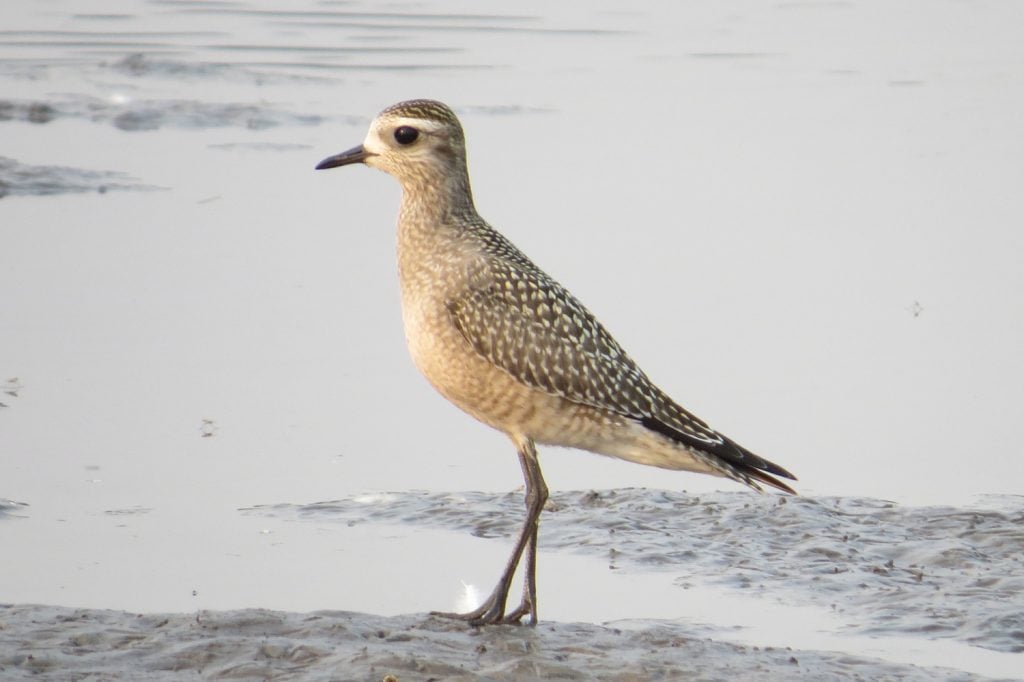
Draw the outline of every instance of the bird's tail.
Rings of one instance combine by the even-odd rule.
[[[703,454],[709,463],[717,468],[726,476],[760,491],[762,483],[786,493],[796,495],[797,491],[776,477],[797,480],[794,475],[779,465],[757,455],[724,436],[712,430],[701,421],[679,408],[683,412],[679,417],[685,419],[693,427],[700,426],[699,430],[692,434],[675,427],[661,419],[649,417],[643,419],[642,424],[646,427]]]

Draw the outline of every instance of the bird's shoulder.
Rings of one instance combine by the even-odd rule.
[[[595,316],[564,287],[538,267],[506,238],[492,230],[482,230],[472,236],[477,257],[468,264],[464,287],[448,300],[448,308],[456,327],[477,352],[524,384],[568,400],[638,418],[656,413],[664,397]]]
[[[481,220],[479,232],[473,235],[478,256],[469,266],[464,290],[448,302],[456,326],[477,352],[527,385],[570,400],[620,414],[642,422],[663,424],[698,447],[723,445],[724,438],[695,415],[684,409],[654,384],[601,323],[576,297],[541,269],[509,240]]]

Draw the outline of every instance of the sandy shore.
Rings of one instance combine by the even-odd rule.
[[[542,546],[545,551],[588,555],[608,561],[607,574],[642,573],[671,601],[678,620],[653,618],[638,593],[644,582],[590,582],[589,598],[637,600],[630,619],[581,623],[542,617],[540,626],[472,628],[461,622],[424,614],[384,616],[346,611],[196,610],[183,613],[155,613],[18,604],[0,605],[0,680],[61,680],[266,679],[347,680],[497,680],[558,679],[640,680],[663,679],[764,679],[963,680],[1016,678],[1020,653],[1020,509],[1018,498],[992,499],[994,508],[906,507],[864,498],[783,498],[722,492],[698,497],[679,492],[620,488],[609,492],[556,492],[546,511]],[[507,538],[516,525],[521,498],[518,494],[404,492],[355,496],[311,505],[271,505],[242,510],[245,516],[321,525],[331,537],[355,526],[440,528],[483,537]],[[548,567],[548,580],[570,566]],[[665,572],[678,577],[666,585],[657,579]],[[701,605],[710,594],[716,600],[710,612]]]
[[[31,605],[0,606],[0,677],[6,680],[165,680],[177,679],[382,680],[390,675],[402,680],[637,680],[682,679],[721,680],[752,679],[972,680],[982,678],[955,671],[896,664],[837,652],[758,648],[706,640],[676,624],[651,624],[629,629],[566,623],[541,623],[537,628],[512,626],[473,628],[457,621],[421,614],[388,617],[346,612],[289,613],[258,610],[140,615],[126,612]]]

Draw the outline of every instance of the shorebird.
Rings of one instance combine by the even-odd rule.
[[[418,99],[387,107],[375,118],[362,144],[318,163],[317,170],[359,163],[385,171],[401,183],[403,191],[398,221],[398,263],[405,334],[414,364],[444,397],[470,415],[507,435],[515,445],[525,481],[526,518],[496,587],[480,607],[466,614],[447,614],[478,624],[537,622],[536,557],[539,518],[548,496],[535,445],[539,443],[577,448],[667,469],[692,471],[728,478],[761,491],[760,483],[788,493],[796,492],[776,477],[796,480],[786,469],[754,454],[716,431],[663,393],[625,352],[587,308],[478,215],[472,199],[463,129],[454,112],[441,102]],[[507,593],[525,551],[522,599],[518,607],[506,613]]]

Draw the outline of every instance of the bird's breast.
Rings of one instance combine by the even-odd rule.
[[[408,348],[415,365],[436,390],[456,406],[482,422],[507,433],[528,433],[527,423],[534,408],[530,396],[533,390],[518,382],[508,373],[493,365],[476,351],[457,328],[449,308],[453,290],[437,284],[442,281],[451,282],[451,272],[439,278],[436,273],[407,267],[402,269],[402,305],[403,321]]]
[[[455,325],[449,310],[449,303],[463,285],[461,272],[465,271],[455,254],[441,250],[437,244],[411,249],[400,243],[399,262],[403,322],[408,348],[415,365],[434,386],[453,401],[460,390],[468,388],[473,381],[468,365],[474,352]]]

